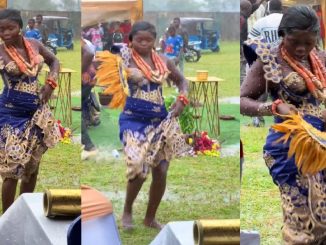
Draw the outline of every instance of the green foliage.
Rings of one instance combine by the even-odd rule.
[[[191,106],[186,106],[183,111],[179,118],[179,120],[182,132],[186,134],[186,133],[189,134],[193,132],[194,126],[194,121],[190,107]],[[165,99],[165,105],[168,111],[170,109],[172,105],[176,100],[176,96],[175,95],[171,95],[166,98]]]

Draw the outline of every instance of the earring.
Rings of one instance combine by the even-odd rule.
[[[22,29],[20,29],[19,33],[20,37],[23,33],[22,34]]]

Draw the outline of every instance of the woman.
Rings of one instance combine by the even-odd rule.
[[[101,24],[98,24],[89,29],[85,34],[86,36],[90,37],[90,40],[95,47],[96,49],[96,51],[102,51],[103,49],[103,45],[102,38],[104,34],[103,29],[101,26]]]
[[[244,48],[248,63],[252,65],[241,88],[241,113],[250,116],[274,116],[274,123],[282,123],[285,118],[278,115],[288,115],[294,113],[298,113],[303,115],[304,120],[320,131],[325,131],[325,111],[322,106],[326,98],[325,54],[315,49],[318,37],[319,27],[318,19],[315,13],[309,6],[296,6],[288,9],[284,15],[279,26],[278,33],[282,38],[281,44],[277,47],[271,49],[262,39],[249,41]],[[289,143],[277,142],[284,134],[270,129],[264,148],[264,158],[274,182],[279,187],[281,195],[284,221],[282,230],[284,242],[288,244],[324,244],[326,237],[326,212],[325,208],[326,188],[326,171],[322,170],[312,175],[305,174],[298,169],[295,157],[288,158]],[[274,102],[263,103],[258,101],[259,96],[268,90]],[[289,141],[293,140],[293,135]]]
[[[120,138],[124,145],[124,151],[126,155],[128,184],[127,182],[127,191],[122,220],[123,227],[127,229],[132,228],[132,205],[140,190],[151,167],[152,171],[152,181],[150,189],[148,206],[143,225],[154,228],[161,229],[161,224],[155,220],[155,215],[166,187],[166,179],[169,162],[173,156],[181,156],[190,151],[190,147],[186,145],[185,139],[182,135],[176,119],[181,113],[188,102],[187,98],[188,84],[184,77],[177,69],[171,60],[154,52],[154,47],[156,36],[156,31],[154,26],[147,22],[137,22],[133,26],[129,36],[132,48],[121,52],[130,74],[128,78],[129,90],[130,96],[128,96],[126,104],[119,120],[120,130]],[[166,77],[174,81],[179,90],[179,96],[172,108],[172,111],[168,113],[164,105],[164,101],[162,95],[162,84]]]
[[[0,10],[0,37],[2,40],[0,47],[0,70],[4,86],[0,99],[0,173],[3,179],[2,188],[2,206],[4,213],[14,201],[18,179],[21,179],[20,194],[33,191],[35,187],[39,165],[42,156],[48,147],[52,147],[60,140],[60,132],[56,121],[52,116],[50,109],[47,103],[53,91],[57,85],[56,82],[59,70],[59,63],[55,56],[50,52],[38,41],[24,38],[21,31],[23,24],[19,11],[11,9]],[[37,76],[42,66],[43,61],[50,67],[50,71],[44,86],[40,87],[37,80]]]

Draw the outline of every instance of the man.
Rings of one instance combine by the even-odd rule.
[[[265,0],[249,0],[252,6],[251,13],[250,15],[257,11],[261,6],[262,4]]]
[[[187,31],[181,26],[181,21],[179,17],[175,17],[173,20],[173,23],[172,23],[176,29],[176,34],[181,36],[183,41],[183,47],[180,51],[179,62],[179,67],[182,74],[184,73],[184,54],[186,51],[187,46],[188,48],[188,40],[189,40]]]
[[[91,116],[90,113],[89,99],[93,85],[94,86],[95,81],[94,77],[95,75],[95,71],[92,65],[94,54],[95,48],[88,42],[84,39],[81,40],[82,48],[82,124],[81,122],[82,128],[82,138],[81,140],[84,147],[83,151],[81,155],[81,159],[84,160],[88,159],[97,155],[98,151],[92,141],[88,133],[87,125],[87,121],[89,121]]]
[[[242,46],[244,41],[247,40],[248,32],[248,24],[247,22],[249,17],[252,12],[252,6],[249,0],[241,0],[240,5],[240,83],[241,85],[243,81],[245,76],[246,76],[246,62],[245,58],[243,54],[243,50]]]
[[[173,60],[176,65],[179,63],[180,55],[181,50],[183,46],[183,41],[181,36],[180,35],[176,35],[176,29],[172,24],[168,29],[168,36],[165,43],[166,46],[164,52],[165,56],[172,60]]]
[[[29,19],[28,22],[28,28],[25,33],[24,36],[27,38],[31,39],[35,39],[41,41],[41,36],[39,32],[39,30],[35,29],[35,20],[33,19]]]
[[[179,64],[181,51],[183,48],[183,41],[181,36],[180,35],[176,35],[176,29],[174,25],[170,25],[167,32],[167,37],[165,43],[165,47],[163,51],[165,56],[173,61],[176,66]],[[170,79],[167,79],[167,83],[169,87],[171,87],[171,83]]]
[[[282,12],[282,4],[281,0],[270,0],[267,5],[267,10],[266,12],[268,15],[258,20],[254,25],[248,36],[249,39],[253,38],[262,37],[269,43],[273,45],[277,45],[279,43],[278,28],[283,15]]]
[[[48,28],[45,24],[41,23],[43,22],[43,16],[40,14],[39,13],[36,17],[36,23],[35,28],[38,29],[41,35],[43,45],[44,43],[45,45],[48,39]]]

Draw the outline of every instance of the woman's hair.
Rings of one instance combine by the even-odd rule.
[[[2,20],[7,19],[15,22],[19,24],[20,28],[23,28],[23,22],[19,11],[15,9],[2,9],[4,10],[0,10],[0,20]]]
[[[137,32],[142,31],[147,31],[151,33],[154,37],[155,39],[157,35],[156,31],[155,26],[148,22],[144,21],[140,21],[133,24],[131,31],[129,35],[129,41],[131,41],[133,40],[133,36],[137,34]]]
[[[304,5],[296,5],[298,6],[291,7],[285,12],[282,19],[278,29],[278,35],[282,37],[283,37],[288,34],[291,34],[292,32],[297,30],[313,32],[318,33],[320,29],[319,21],[317,16],[314,10],[308,6]]]

